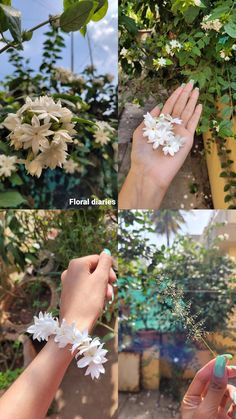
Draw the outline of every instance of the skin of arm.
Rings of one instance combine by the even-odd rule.
[[[4,394],[0,400],[0,418],[9,419],[41,419],[45,418],[49,407],[68,367],[73,358],[68,347],[60,349],[54,341],[52,336],[47,343],[37,356],[20,376]],[[116,276],[112,268],[112,257],[103,252],[101,255],[94,255],[72,260],[67,270],[62,273],[62,286],[60,318],[65,318],[69,324],[76,320],[77,326],[80,330],[88,329],[91,333],[92,329],[103,309],[105,298],[110,299],[112,296],[112,283],[116,280]]]
[[[174,157],[169,156],[165,156],[161,150],[153,150],[151,144],[148,144],[146,139],[143,135],[144,122],[138,126],[133,135],[133,142],[131,156],[131,168],[120,192],[119,197],[119,209],[159,209],[162,201],[172,181],[182,166],[193,145],[194,138],[194,134],[200,118],[202,110],[202,105],[197,105],[199,94],[199,88],[193,89],[193,83],[189,82],[186,86],[181,86],[175,90],[166,102],[162,110],[157,107],[150,112],[153,117],[157,117],[160,113],[169,114],[173,117],[177,117],[181,119],[183,123],[174,127],[175,134],[185,138],[185,144]]]

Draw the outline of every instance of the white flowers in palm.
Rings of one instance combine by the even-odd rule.
[[[101,344],[100,339],[97,337],[93,339],[88,335],[88,330],[81,331],[76,328],[76,321],[69,325],[64,318],[60,326],[58,319],[52,317],[53,314],[40,312],[38,317],[34,315],[34,324],[27,329],[27,332],[33,334],[33,339],[42,340],[48,340],[49,336],[54,335],[54,341],[58,344],[59,348],[64,348],[68,345],[72,346],[70,350],[73,355],[76,352],[77,367],[82,368],[87,367],[85,375],[91,375],[91,379],[99,378],[100,374],[104,374],[105,370],[103,365],[107,360],[106,355],[108,351],[103,348],[104,344]],[[82,356],[80,360],[77,359]]]
[[[148,112],[144,117],[144,122],[145,128],[143,129],[144,133],[143,135],[148,138],[147,142],[152,144],[154,150],[159,148],[161,145],[164,155],[168,155],[174,156],[180,149],[185,143],[185,139],[180,136],[175,134],[173,129],[175,124],[179,125],[183,122],[178,118],[173,118],[169,115],[161,113],[159,117],[154,117]]]
[[[115,131],[116,130],[107,123],[108,122],[102,121],[97,121],[96,123],[94,135],[95,142],[103,146],[103,145],[107,145],[111,140],[111,137],[112,135]]]
[[[24,163],[26,168],[31,175],[40,177],[42,170],[47,168],[54,169],[57,167],[62,167],[66,162],[68,154],[68,148],[67,143],[72,143],[72,136],[76,133],[72,119],[73,115],[71,111],[62,105],[60,101],[56,102],[51,97],[43,96],[33,100],[29,97],[27,97],[24,105],[20,108],[16,114],[9,114],[2,124],[10,131],[9,138],[15,150],[27,150],[27,154]]]

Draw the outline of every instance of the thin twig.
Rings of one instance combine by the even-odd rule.
[[[33,32],[38,29],[50,23],[51,23],[56,20],[61,16],[57,15],[56,16],[52,16],[47,20],[31,28],[32,29],[27,30],[27,32]],[[0,54],[1,54],[6,51],[10,48],[16,48],[21,44],[16,44],[9,43],[6,45],[1,49],[0,50]]]

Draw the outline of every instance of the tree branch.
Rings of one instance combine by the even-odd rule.
[[[50,24],[55,21],[61,16],[59,15],[55,15],[57,16],[52,16],[47,20],[37,25],[26,31],[27,32],[33,32],[38,29],[48,24]],[[8,43],[1,49],[0,50],[0,54],[1,54],[6,51],[10,48],[16,48],[21,44]]]

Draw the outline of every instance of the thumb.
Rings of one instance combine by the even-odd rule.
[[[203,416],[209,419],[216,419],[220,405],[225,392],[227,388],[228,381],[228,377],[226,367],[226,359],[223,355],[216,357],[213,373],[209,385],[206,395],[203,401],[200,406],[200,411]]]
[[[96,270],[95,270],[94,274],[97,275],[108,281],[109,280],[110,270],[112,266],[113,261],[112,260],[111,253],[108,249],[104,249],[100,255]]]

